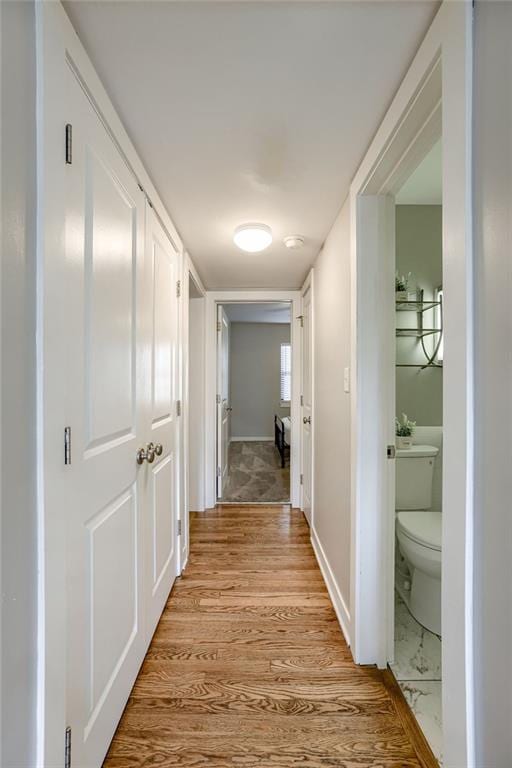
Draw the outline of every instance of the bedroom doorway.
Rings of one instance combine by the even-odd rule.
[[[292,307],[290,302],[255,302],[217,304],[217,499],[223,503],[290,503],[290,475],[292,358],[291,335]]]

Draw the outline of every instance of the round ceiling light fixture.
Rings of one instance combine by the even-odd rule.
[[[241,250],[252,253],[263,251],[272,243],[272,231],[266,224],[251,223],[241,225],[235,229],[233,237],[234,242]]]
[[[285,237],[283,241],[286,247],[290,249],[295,250],[302,248],[305,242],[305,238],[300,235],[290,235]]]

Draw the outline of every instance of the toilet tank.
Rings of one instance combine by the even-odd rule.
[[[430,509],[432,502],[432,493],[434,465],[438,451],[437,447],[425,445],[414,445],[409,449],[397,449],[396,454],[396,501],[395,506],[396,510]]]

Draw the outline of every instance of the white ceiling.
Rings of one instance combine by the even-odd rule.
[[[272,303],[229,304],[224,305],[224,309],[231,322],[258,323],[291,323],[291,307],[290,303],[282,302],[274,302]]]
[[[348,191],[349,184],[439,5],[432,1],[380,2],[152,2],[148,0],[73,0],[64,5],[194,261],[206,286],[211,289],[250,288],[298,288],[319,250]],[[243,254],[231,243],[234,227],[249,220],[270,224],[275,242],[262,254]],[[285,234],[303,234],[307,241],[301,251],[288,251],[281,242]]]
[[[408,179],[395,197],[396,204],[423,205],[442,205],[442,143],[440,139],[425,157]]]

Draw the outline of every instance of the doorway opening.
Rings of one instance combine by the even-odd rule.
[[[292,367],[292,342],[291,338],[292,308],[291,302],[274,302],[217,304],[217,500],[223,503],[290,503]]]
[[[442,230],[442,147],[439,139],[395,195],[395,312],[396,322],[394,386],[396,407],[395,520],[394,637],[394,659],[391,669],[437,760],[442,761],[441,592],[443,409],[443,255]]]

